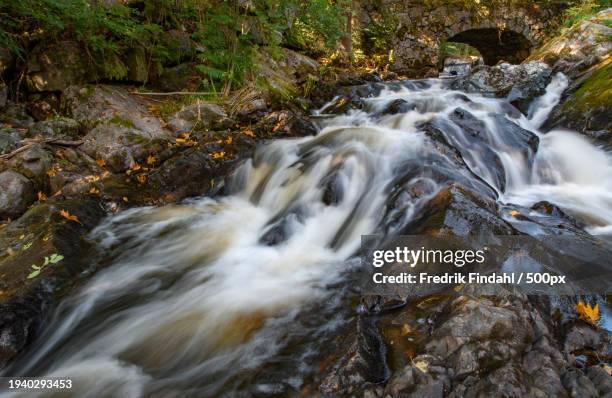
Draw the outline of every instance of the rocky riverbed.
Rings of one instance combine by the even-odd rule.
[[[14,363],[52,322],[53,310],[114,259],[92,260],[96,249],[89,233],[108,216],[133,207],[166,205],[201,196],[220,197],[232,193],[238,167],[252,156],[257,146],[278,138],[307,137],[317,133],[329,118],[366,110],[376,121],[411,112],[425,113],[430,103],[398,99],[379,109],[368,108],[368,101],[389,88],[402,88],[405,82],[382,82],[378,74],[350,77],[288,104],[277,101],[277,91],[244,90],[233,103],[192,102],[162,114],[154,97],[136,91],[134,86],[90,83],[84,73],[56,71],[43,63],[27,77],[31,92],[26,103],[15,103],[0,96],[0,302],[0,367]],[[610,333],[603,328],[587,323],[570,310],[576,299],[542,299],[510,290],[506,296],[486,297],[468,285],[458,291],[415,299],[392,295],[371,296],[355,290],[342,293],[347,322],[322,339],[329,347],[316,354],[316,367],[298,387],[275,380],[263,368],[253,372],[258,381],[249,392],[256,395],[290,395],[299,391],[305,395],[364,396],[602,396],[612,393]],[[399,174],[382,222],[387,231],[401,225],[399,232],[441,234],[469,237],[481,234],[515,235],[535,227],[550,234],[569,234],[585,241],[592,239],[583,220],[546,201],[527,206],[499,203],[499,194],[508,185],[501,160],[490,154],[491,180],[467,178],[475,168],[468,150],[449,142],[444,125],[429,122],[418,127],[435,143],[436,153],[430,161],[405,165],[406,173]],[[611,29],[601,22],[611,18],[608,10],[545,45],[521,65],[477,66],[471,74],[448,80],[449,89],[507,100],[497,122],[516,139],[511,143],[532,161],[540,142],[537,136],[504,118],[534,117],[534,98],[542,99],[556,72],[564,72],[569,86],[542,125],[544,131],[559,127],[572,128],[608,150],[610,145],[609,38]],[[261,74],[284,89],[295,87],[317,73],[317,62],[286,49],[282,62],[262,63]],[[457,94],[456,101],[466,103],[449,114],[450,120],[472,135],[476,150],[486,153],[488,146],[477,138],[486,134],[484,124],[466,109],[475,104]],[[289,208],[260,240],[270,248],[287,239],[286,223],[301,216],[298,209]],[[341,203],[345,194],[339,173],[330,173],[323,188],[326,207]],[[411,185],[413,169],[428,173],[443,188],[434,192],[423,182]],[[415,198],[428,198],[419,208],[419,217],[402,219]],[[313,147],[337,145],[322,139],[305,145],[299,156],[314,156]],[[257,330],[263,322],[252,317],[245,328]],[[3,56],[0,66],[12,64],[9,56]],[[298,105],[313,109],[324,107],[311,115]],[[424,82],[415,80],[413,89],[425,88]],[[307,314],[297,318],[308,326]],[[65,64],[77,68],[78,59]]]

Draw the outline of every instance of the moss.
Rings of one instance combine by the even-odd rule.
[[[127,128],[133,128],[135,127],[134,123],[130,120],[121,118],[117,116],[115,116],[109,120],[109,124],[110,123],[121,126]]]
[[[612,61],[608,59],[592,73],[589,77],[584,80],[580,86],[575,92],[570,100],[566,102],[565,107],[570,107],[580,111],[586,111],[600,106],[609,107],[612,102],[612,81],[610,77],[612,74]]]

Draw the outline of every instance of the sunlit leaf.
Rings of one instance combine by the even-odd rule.
[[[597,326],[600,316],[598,304],[591,306],[581,301],[573,307],[579,316],[579,320],[580,319],[594,326]]]
[[[61,216],[71,221],[76,222],[80,224],[82,224],[78,218],[77,216],[71,214],[66,210],[61,210],[60,213]]]

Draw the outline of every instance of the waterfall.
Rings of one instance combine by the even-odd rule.
[[[378,95],[362,99],[363,106],[341,115],[327,115],[329,104],[319,111],[321,130],[313,137],[277,140],[260,146],[255,155],[238,170],[226,196],[215,198],[195,198],[181,204],[133,209],[108,218],[91,233],[100,254],[94,261],[108,264],[72,296],[64,300],[31,350],[6,370],[6,374],[63,376],[75,379],[75,393],[80,396],[145,396],[179,391],[204,396],[242,388],[238,375],[278,361],[290,361],[281,352],[296,341],[309,341],[296,351],[285,381],[298,389],[309,369],[307,359],[327,335],[347,321],[335,293],[349,271],[360,265],[355,259],[362,234],[399,231],[445,185],[456,180],[503,203],[531,204],[546,199],[584,221],[593,234],[612,234],[612,159],[575,132],[555,131],[543,135],[539,129],[567,86],[567,79],[559,74],[525,117],[504,100],[450,90],[443,79],[385,85]],[[389,209],[388,198],[391,188],[411,170],[426,163],[428,169],[441,173],[415,174],[409,182],[420,181],[423,193],[405,198],[401,209]],[[394,210],[398,220],[392,229],[380,227]],[[305,321],[304,308],[311,308]]]

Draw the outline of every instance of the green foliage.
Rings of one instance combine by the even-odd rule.
[[[565,13],[565,26],[570,27],[575,24],[584,20],[588,19],[598,12],[604,9],[612,6],[612,0],[572,0],[570,6]]]
[[[466,44],[454,42],[445,42],[440,45],[440,59],[444,59],[450,57],[465,58],[471,56],[480,56],[478,50],[471,46]]]
[[[145,48],[147,68],[155,74],[160,74],[164,66],[177,64],[187,58],[198,63],[197,69],[203,77],[204,89],[226,93],[240,85],[253,69],[254,56],[259,46],[266,46],[273,55],[280,46],[293,45],[314,52],[333,51],[345,33],[347,12],[351,12],[351,0],[286,0],[253,0],[246,2],[238,0],[145,0],[138,2],[119,2],[106,6],[104,1],[88,0],[5,0],[0,3],[0,45],[23,57],[38,43],[53,42],[59,40],[74,40],[82,44],[91,61],[105,78],[122,79],[128,75],[124,60],[131,49],[136,47]],[[173,40],[170,29],[187,36],[189,50],[182,54],[181,44]]]
[[[28,276],[26,278],[31,279],[37,277],[48,265],[55,264],[63,260],[64,256],[55,253],[50,256],[45,256],[44,259],[44,263],[40,266],[38,266],[34,264],[31,266],[32,270]]]

